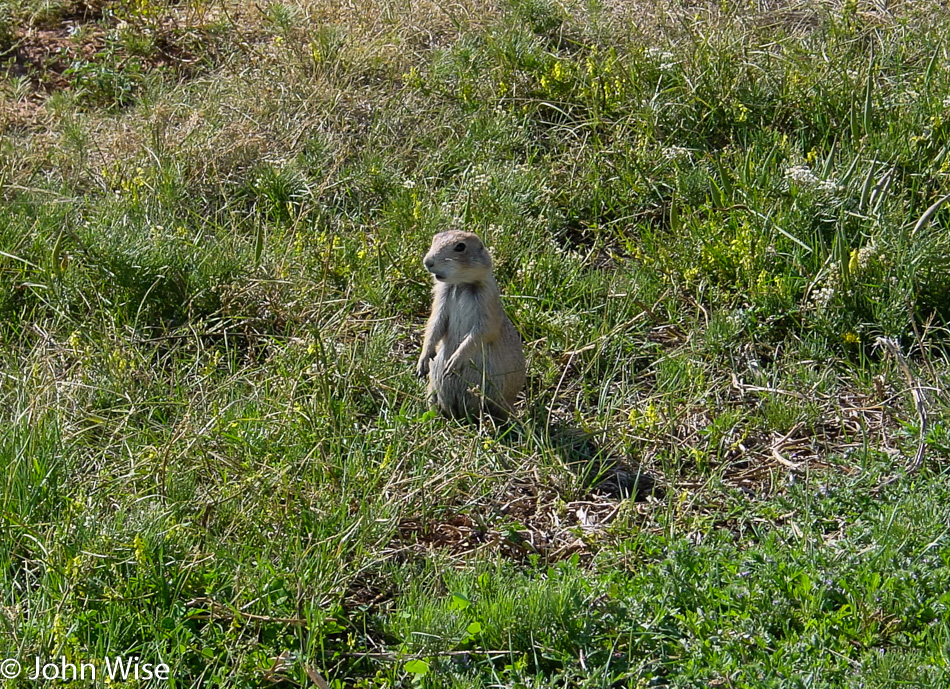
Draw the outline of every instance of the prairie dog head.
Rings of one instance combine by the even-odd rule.
[[[473,233],[455,230],[449,230],[435,235],[430,248],[423,261],[425,267],[434,277],[437,283],[454,284],[475,284],[483,282],[492,274],[492,263],[489,254],[478,236]]]

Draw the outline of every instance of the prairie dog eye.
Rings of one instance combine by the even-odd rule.
[[[455,245],[454,250],[456,252],[464,252],[466,248],[466,246],[464,242],[460,242]]]

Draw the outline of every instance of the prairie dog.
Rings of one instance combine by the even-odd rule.
[[[521,339],[503,308],[489,253],[476,234],[450,229],[435,235],[423,263],[434,278],[432,310],[427,323],[422,350],[416,369],[419,378],[429,374],[428,395],[430,405],[453,417],[474,417],[482,410],[503,418],[512,412],[512,404],[525,383],[526,366]]]

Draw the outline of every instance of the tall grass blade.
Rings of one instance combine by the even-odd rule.
[[[879,213],[881,206],[894,179],[895,175],[895,169],[890,167],[884,174],[879,182],[873,188],[869,201],[873,203],[872,213],[876,215]]]
[[[857,118],[857,96],[852,93],[852,104],[849,113],[849,126],[851,134],[853,140],[858,141],[861,137],[861,132],[859,128],[859,124]]]
[[[872,188],[874,184],[874,176],[877,164],[876,161],[872,161],[871,167],[869,169],[863,183],[859,203],[859,210],[863,211],[866,209]]]
[[[833,260],[838,265],[841,284],[842,288],[846,290],[850,288],[851,282],[850,259],[850,243],[847,238],[842,217],[836,228],[832,250]]]
[[[771,221],[771,211],[768,215],[764,215],[754,210],[750,211],[763,221],[763,226],[768,226],[771,222],[771,226],[777,231],[791,241],[810,253],[814,250],[808,245],[801,240],[784,229],[777,224]]]
[[[873,55],[869,66],[864,98],[863,114],[862,119],[863,131],[866,136],[872,132],[873,112],[873,77],[874,59]]]
[[[827,179],[831,172],[834,160],[836,144],[835,140],[829,147],[829,151],[823,162],[821,174],[821,179]]]
[[[721,193],[723,197],[724,203],[730,203],[734,197],[733,189],[729,174],[726,169],[721,159],[717,157],[714,162],[715,162],[716,167],[721,186]]]
[[[22,263],[36,269],[40,269],[37,265],[28,260],[10,253],[0,250],[0,255]]]
[[[709,180],[710,190],[710,197],[712,202],[715,207],[720,208],[726,207],[725,197],[722,190],[713,178],[711,176]]]
[[[854,159],[845,174],[841,177],[840,182],[843,187],[847,187],[849,186],[854,173],[860,160],[861,155],[856,155]]]
[[[930,59],[925,72],[924,81],[924,89],[929,91],[930,84],[938,57],[941,51],[942,46],[938,45]]]
[[[254,260],[255,267],[259,267],[261,264],[265,241],[265,222],[260,222],[258,226],[255,239]]]
[[[912,236],[916,235],[921,229],[927,225],[942,206],[948,201],[950,201],[950,193],[942,197],[928,208],[918,220],[911,233]]]
[[[63,238],[66,232],[65,228],[60,230],[51,250],[50,257],[51,268],[57,276],[62,274],[62,265],[61,261]]]
[[[764,186],[770,175],[770,171],[774,160],[779,150],[779,146],[774,144],[763,162],[759,167],[759,172],[757,181],[759,186]]]

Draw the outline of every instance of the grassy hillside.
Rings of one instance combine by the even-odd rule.
[[[239,2],[232,0],[0,0],[0,656],[22,663],[21,686],[37,659],[95,664],[117,656],[170,665],[172,679],[117,681],[116,686],[517,687],[946,687],[950,681],[950,365],[950,209],[940,204],[950,189],[950,15],[938,2],[887,5],[859,2],[647,3],[541,0]],[[504,430],[450,422],[426,410],[422,383],[412,375],[431,290],[421,260],[432,234],[453,225],[478,232],[491,249],[508,311],[526,342],[530,371],[519,423]]]

